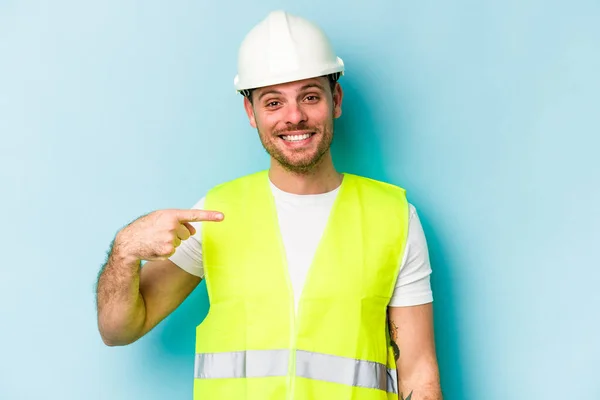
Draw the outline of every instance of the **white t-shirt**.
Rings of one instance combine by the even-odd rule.
[[[287,257],[289,271],[297,307],[299,298],[314,254],[322,235],[339,188],[327,193],[312,195],[300,195],[284,192],[271,183],[271,188],[274,198],[282,237]],[[430,279],[431,269],[425,236],[414,206],[409,203],[410,213],[409,226],[406,247],[393,295],[388,306],[410,306],[428,303],[433,301]],[[178,266],[189,273],[203,278],[201,231],[201,223],[192,223],[197,232],[187,240],[183,241],[169,259]],[[204,209],[204,196],[192,207],[196,209]]]

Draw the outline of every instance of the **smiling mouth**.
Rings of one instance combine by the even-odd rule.
[[[309,138],[315,134],[315,132],[309,132],[304,134],[286,135],[279,135],[279,137],[286,141],[291,142],[296,142],[308,139]]]

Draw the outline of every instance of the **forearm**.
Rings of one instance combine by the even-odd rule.
[[[443,400],[441,389],[434,337],[432,304],[421,305],[406,307],[391,307],[389,315],[390,344],[394,350],[396,362],[400,400]]]
[[[401,389],[399,393],[399,400],[441,400],[443,399],[441,391],[438,385],[421,385],[419,388],[415,389],[417,386],[409,384],[401,385]]]
[[[439,381],[439,375],[436,367],[423,366],[421,369],[416,369],[408,376],[402,377],[399,371],[399,400],[442,400],[443,398]]]
[[[103,340],[107,345],[125,345],[137,340],[143,328],[146,315],[146,310],[143,298],[139,290],[139,282],[140,260],[131,257],[119,243],[118,239],[115,239],[106,263],[98,278],[97,291],[98,323],[100,333]]]

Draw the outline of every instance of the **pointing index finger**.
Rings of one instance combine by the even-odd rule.
[[[181,210],[177,212],[177,217],[180,222],[189,222],[212,221],[220,221],[224,219],[224,216],[221,212],[210,210],[189,209],[191,210]]]

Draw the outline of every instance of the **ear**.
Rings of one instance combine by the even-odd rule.
[[[342,107],[343,91],[340,84],[336,83],[333,93],[334,118],[338,118],[341,116],[342,112]]]
[[[248,117],[251,126],[256,129],[257,127],[255,118],[254,114],[253,105],[252,105],[247,97],[244,97],[244,107]]]

